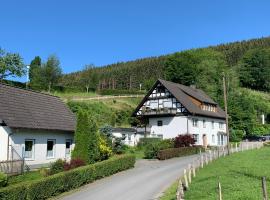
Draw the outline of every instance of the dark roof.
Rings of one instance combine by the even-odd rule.
[[[136,132],[136,129],[132,128],[128,128],[116,127],[118,128],[113,128],[113,132]]]
[[[50,95],[42,93],[10,86],[5,84],[0,84],[0,119],[4,121],[6,125],[12,128],[16,128],[39,129],[48,130],[69,131],[74,132],[75,128],[76,121],[74,115],[61,100],[60,98]]]
[[[186,108],[191,115],[198,115],[210,117],[217,118],[225,119],[226,116],[224,111],[218,106],[216,102],[215,102],[207,95],[201,90],[190,87],[180,84],[167,81],[160,79],[159,78],[152,88],[145,97],[136,109],[133,115],[137,112],[157,85],[159,83],[160,83],[171,92],[174,97]],[[203,103],[213,104],[217,106],[217,112],[215,112],[207,111],[203,110],[193,103],[189,97],[190,96],[192,97]]]

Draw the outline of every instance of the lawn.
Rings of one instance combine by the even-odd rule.
[[[222,194],[224,200],[228,199],[229,200],[235,199],[248,200],[256,200],[262,199],[261,179],[262,175],[267,177],[268,192],[270,195],[270,172],[269,168],[270,164],[270,147],[265,147],[258,150],[252,150],[244,152],[236,153],[232,155],[216,160],[211,163],[204,168],[199,170],[197,174],[197,177],[193,179],[189,189],[185,194],[185,200],[216,200],[218,196],[217,195],[217,186],[219,180],[222,187]],[[166,192],[162,200],[171,200],[175,199],[176,188],[176,184],[170,187]]]
[[[24,173],[26,174],[15,176],[10,176],[8,180],[8,185],[13,185],[19,183],[28,181],[35,180],[43,178],[43,177],[39,171],[33,171],[29,172]]]

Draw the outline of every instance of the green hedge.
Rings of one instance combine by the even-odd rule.
[[[0,200],[23,200],[25,199],[30,200],[40,200],[47,199],[51,197],[59,194],[79,187],[83,185],[104,177],[109,176],[118,172],[134,167],[135,161],[135,157],[131,155],[121,155],[108,160],[93,164],[77,168],[66,172],[62,172],[39,180],[34,181],[30,181],[26,183],[22,183],[12,186],[7,187],[0,190]]]
[[[149,144],[155,143],[156,142],[161,141],[161,138],[140,138],[140,139],[137,145],[139,147],[144,147],[148,145]]]
[[[161,150],[158,153],[157,158],[160,160],[170,159],[171,158],[185,156],[199,153],[200,147],[182,147],[180,148],[172,148]]]

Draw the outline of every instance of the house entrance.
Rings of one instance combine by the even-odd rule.
[[[203,146],[206,148],[208,144],[207,143],[207,135],[205,134],[203,134]]]

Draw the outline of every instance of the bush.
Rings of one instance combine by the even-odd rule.
[[[145,151],[144,152],[145,158],[152,159],[157,158],[158,152],[161,150],[166,149],[174,147],[173,146],[172,140],[168,139],[164,139],[166,140],[159,140],[155,142],[150,143],[145,147]]]
[[[7,175],[1,172],[0,173],[0,187],[5,187],[7,184],[8,180]]]
[[[72,154],[72,158],[79,158],[83,160],[87,163],[90,164],[95,162],[99,160],[99,154],[97,126],[94,119],[86,112],[84,112],[81,108],[78,113],[77,122],[77,124],[75,136],[76,144],[74,150]]]
[[[19,184],[12,186],[10,186],[0,190],[0,199],[13,200],[21,200],[25,199],[38,200],[43,200],[59,194],[79,187],[83,185],[94,181],[103,177],[108,176],[121,171],[134,167],[135,161],[135,157],[130,155],[121,155],[108,160],[93,164],[77,168],[66,172],[62,172],[42,179]]]
[[[60,159],[56,160],[55,162],[51,163],[49,172],[50,174],[51,175],[64,171],[64,167],[66,162],[64,160]]]
[[[196,154],[199,152],[200,148],[198,147],[183,147],[179,148],[172,148],[161,150],[158,152],[157,157],[160,160],[170,159],[171,158],[185,156],[189,155]]]
[[[176,148],[183,147],[187,147],[191,146],[195,144],[195,140],[192,135],[188,134],[184,134],[186,135],[178,135],[178,136],[174,138],[174,147]]]
[[[151,143],[154,143],[161,140],[161,138],[140,138],[140,139],[137,145],[139,148],[144,147]]]
[[[68,163],[66,162],[64,166],[64,170],[66,171],[77,168],[83,166],[87,165],[86,164],[84,160],[77,158],[73,159],[70,159],[72,160]]]
[[[42,168],[39,169],[39,173],[44,177],[46,177],[50,175],[50,169],[42,167]]]

